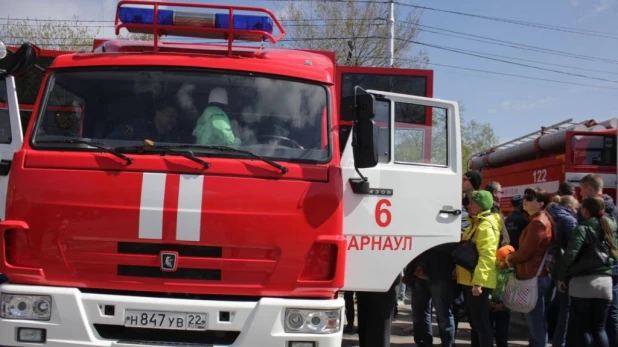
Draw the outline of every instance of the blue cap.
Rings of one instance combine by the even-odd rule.
[[[524,199],[523,195],[518,195],[520,194],[516,195],[511,199],[511,202],[513,206],[518,206],[522,204]]]

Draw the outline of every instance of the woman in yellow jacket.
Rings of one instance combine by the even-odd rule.
[[[471,194],[467,208],[469,215],[467,216],[469,225],[462,236],[462,240],[471,240],[475,245],[479,255],[477,264],[473,272],[458,265],[456,271],[458,283],[463,286],[464,298],[469,314],[469,321],[472,329],[471,346],[493,347],[493,336],[489,314],[489,297],[491,290],[496,288],[496,256],[499,244],[500,234],[500,222],[499,215],[490,211],[493,205],[493,198],[490,192],[484,191],[476,191]]]

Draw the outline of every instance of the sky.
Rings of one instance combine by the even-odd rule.
[[[458,101],[464,105],[464,119],[491,123],[501,142],[538,130],[542,127],[572,118],[576,122],[592,119],[601,121],[618,116],[618,112],[612,105],[612,100],[618,100],[618,28],[614,25],[618,20],[618,0],[523,0],[515,1],[493,0],[398,0],[403,4],[412,4],[445,10],[601,32],[613,34],[614,38],[596,37],[518,25],[429,10],[423,11],[421,24],[431,27],[581,55],[613,60],[609,63],[547,54],[478,42],[422,31],[415,39],[420,42],[479,53],[499,55],[509,58],[534,60],[545,64],[521,61],[516,62],[610,81],[605,81],[567,75],[499,62],[435,48],[425,48],[432,63],[427,67],[435,71],[434,98]],[[70,19],[75,14],[82,20],[114,20],[116,0],[0,0],[0,17],[51,19]],[[277,13],[282,2],[253,0],[212,0],[208,3],[248,5],[269,7]],[[589,85],[585,86],[547,82],[459,69],[431,64],[449,65],[463,68],[481,70]],[[412,8],[397,3],[395,13],[404,14]],[[106,27],[99,36],[113,37],[113,28]],[[409,54],[413,55],[420,47],[413,47]],[[546,64],[558,64],[571,67],[560,67]]]

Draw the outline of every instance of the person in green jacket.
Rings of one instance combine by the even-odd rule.
[[[583,198],[581,211],[584,221],[573,231],[564,254],[560,259],[558,265],[558,289],[563,292],[568,292],[571,302],[571,317],[567,335],[567,341],[573,341],[574,346],[582,346],[609,347],[608,337],[605,329],[606,319],[612,299],[613,280],[612,275],[612,267],[616,262],[618,254],[616,246],[618,243],[617,226],[615,221],[605,216],[605,203],[603,197],[593,196]],[[598,242],[606,244],[609,257],[607,263],[597,266],[593,266],[583,263],[591,259],[582,257],[588,250],[594,250],[593,245]]]
[[[196,144],[203,145],[239,145],[241,142],[239,138],[234,135],[229,119],[225,111],[228,104],[228,97],[227,92],[224,88],[216,87],[210,92],[208,105],[198,120],[196,125],[192,133],[196,138]]]
[[[492,289],[496,288],[497,281],[496,274],[496,261],[500,235],[500,219],[499,215],[490,211],[493,206],[493,195],[487,191],[482,191],[475,191],[470,194],[468,208],[468,227],[462,236],[462,240],[470,240],[475,244],[478,254],[478,263],[472,272],[460,265],[456,266],[457,281],[463,288],[465,302],[468,308],[469,320],[472,330],[472,346],[493,347],[493,334],[489,314],[490,310],[489,297]]]

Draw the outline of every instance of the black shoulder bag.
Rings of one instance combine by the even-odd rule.
[[[478,263],[479,256],[476,244],[472,241],[478,229],[478,225],[477,225],[468,240],[463,240],[459,242],[453,253],[453,259],[456,265],[458,265],[470,271],[474,271]],[[492,213],[489,213],[482,216],[487,216]]]

